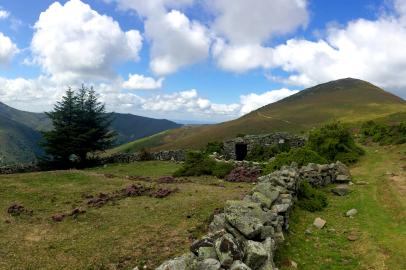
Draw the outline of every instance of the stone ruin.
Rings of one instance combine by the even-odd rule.
[[[274,145],[286,144],[293,148],[300,147],[304,146],[306,140],[301,137],[286,133],[271,133],[273,134],[255,135],[247,135],[243,137],[238,137],[230,140],[224,141],[224,150],[223,154],[226,160],[236,160],[241,161],[245,159],[245,158],[256,145],[260,145],[266,147]]]
[[[208,234],[192,244],[189,252],[181,256],[165,262],[156,269],[161,270],[218,270],[222,269],[241,270],[277,270],[273,259],[276,250],[284,240],[284,235],[289,227],[289,214],[297,198],[298,189],[302,181],[307,181],[315,187],[321,187],[333,183],[348,183],[351,179],[348,168],[340,162],[331,164],[321,165],[312,164],[299,168],[295,165],[283,168],[268,175],[258,178],[259,182],[242,201],[227,201],[224,213],[216,214],[210,225]]]

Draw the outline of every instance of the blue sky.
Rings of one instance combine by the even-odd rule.
[[[48,111],[68,86],[76,87],[83,83],[94,86],[110,110],[162,118],[216,122],[235,118],[259,107],[278,100],[312,85],[344,77],[354,77],[367,80],[406,98],[406,55],[403,48],[406,43],[406,0],[364,0],[358,1],[286,0],[87,0],[52,1],[48,0],[0,0],[0,101],[18,108],[31,111]]]

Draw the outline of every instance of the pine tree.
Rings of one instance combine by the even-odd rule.
[[[43,161],[49,165],[60,168],[65,168],[75,166],[87,166],[88,154],[93,152],[106,150],[112,145],[115,134],[109,129],[111,122],[111,115],[106,113],[105,106],[103,103],[99,102],[96,93],[93,88],[89,89],[83,86],[76,93],[69,88],[62,100],[56,104],[53,110],[47,114],[52,121],[54,129],[43,133],[44,141],[42,145],[47,156]]]

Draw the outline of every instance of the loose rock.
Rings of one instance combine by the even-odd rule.
[[[313,224],[316,228],[321,229],[325,226],[326,222],[326,221],[318,217],[318,218],[315,219]]]
[[[347,210],[346,215],[348,217],[353,217],[358,213],[357,209],[352,209],[348,211]]]

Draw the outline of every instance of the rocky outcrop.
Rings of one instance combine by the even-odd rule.
[[[289,229],[289,214],[295,202],[298,189],[303,180],[318,188],[335,182],[343,183],[341,179],[352,179],[348,169],[341,161],[332,164],[324,165],[312,164],[299,168],[293,165],[259,178],[258,183],[242,201],[228,201],[223,213],[217,214],[210,225],[208,234],[201,239],[194,242],[190,248],[190,252],[182,256],[165,262],[156,269],[163,270],[187,270],[210,269],[255,270],[277,270],[273,260],[274,252],[284,240],[284,233]]]

